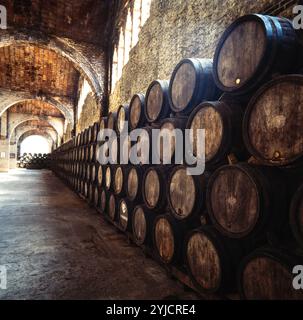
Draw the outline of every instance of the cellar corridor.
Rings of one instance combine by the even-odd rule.
[[[182,285],[168,277],[164,269],[154,261],[146,257],[139,248],[127,242],[124,235],[119,233],[82,200],[59,180],[51,171],[43,170],[25,170],[20,169],[0,174],[0,265],[7,266],[7,290],[0,290],[0,299],[138,299],[163,299],[171,297],[183,299],[194,298],[194,294],[184,291]]]

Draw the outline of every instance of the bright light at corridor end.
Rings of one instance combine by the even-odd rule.
[[[49,143],[46,138],[43,137],[38,135],[34,135],[27,137],[21,144],[21,148],[20,152],[22,156],[25,153],[33,153],[31,154],[38,153],[49,153],[51,152],[51,148]]]

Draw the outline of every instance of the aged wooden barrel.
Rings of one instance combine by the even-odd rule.
[[[95,122],[93,126],[92,133],[92,143],[95,143],[97,140],[98,135],[99,131],[99,123],[97,122]]]
[[[291,200],[290,215],[290,224],[293,235],[300,247],[303,248],[303,184],[297,191],[293,197],[292,202]]]
[[[153,246],[155,251],[157,255],[163,263],[168,264],[179,264],[182,260],[183,244],[185,231],[183,225],[179,222],[178,222],[169,215],[165,214],[166,215],[158,215],[155,219],[153,226]]]
[[[202,216],[202,212],[206,207],[206,192],[209,175],[207,172],[202,175],[189,175],[187,172],[187,166],[180,165],[172,169],[172,170],[169,176],[168,183],[167,197],[170,208],[170,212],[176,219],[181,220],[200,220],[200,216]]]
[[[137,245],[145,245],[150,246],[152,243],[152,230],[154,221],[157,215],[152,211],[147,208],[147,207],[143,205],[139,205],[135,207],[135,208],[132,215],[132,226],[133,238],[134,240]]]
[[[86,129],[88,130],[87,133],[87,144],[90,144],[92,142],[93,130],[93,126],[90,126]]]
[[[187,235],[185,243],[185,254],[186,264],[193,283],[201,291],[214,293],[233,292],[236,287],[236,270],[244,253],[237,241],[228,239],[222,236],[213,228],[209,226],[203,226],[198,229],[192,231]]]
[[[176,145],[183,148],[184,144],[184,131],[186,124],[187,118],[168,118],[161,121],[160,130],[157,144],[158,148],[157,149],[157,153],[159,156],[161,163],[166,164],[182,163],[184,158],[184,150],[178,153],[178,156],[175,155]],[[175,132],[176,129],[179,129],[181,134]],[[169,143],[169,146],[164,144],[165,141],[168,141],[165,143]]]
[[[129,126],[131,130],[133,130],[144,126],[147,120],[144,112],[145,106],[145,96],[142,94],[135,94],[132,98],[129,107]]]
[[[290,20],[283,18],[254,14],[250,14],[242,17],[236,20],[224,33],[220,40],[215,52],[214,61],[214,78],[217,86],[224,92],[231,92],[235,94],[245,94],[252,91],[269,78],[271,74],[282,73],[291,73],[296,59],[297,43],[295,31]]]
[[[105,176],[105,187],[107,191],[111,190],[112,186],[112,179],[113,181],[112,175],[114,168],[110,166],[105,166],[105,172],[104,170]]]
[[[164,208],[167,203],[166,188],[168,175],[170,169],[163,166],[158,166],[156,167],[152,167],[148,169],[144,174],[143,181],[143,194],[142,194],[145,205],[150,209],[155,210],[160,210]]]
[[[126,190],[127,178],[129,167],[126,165],[120,165],[115,168],[115,170],[113,178],[113,189],[116,195],[123,196],[125,195]]]
[[[211,59],[206,59],[188,58],[180,61],[175,68],[172,74],[169,87],[169,101],[172,110],[178,113],[187,114],[200,103],[206,100],[211,101],[215,100],[219,97],[220,93],[214,82],[212,68],[213,70],[213,64]]]
[[[109,112],[107,119],[107,128],[112,130],[116,130],[117,120],[117,113],[115,112]]]
[[[241,294],[242,298],[249,300],[303,300],[303,290],[294,290],[293,282],[296,275],[293,272],[293,268],[298,265],[303,265],[303,259],[288,251],[283,250],[280,251],[274,248],[267,247],[265,248],[258,249],[247,257],[244,260],[240,267],[238,276],[239,282],[239,291]]]
[[[89,184],[86,180],[84,183],[84,194],[83,194],[86,199],[88,199],[89,195]]]
[[[99,209],[101,212],[101,213],[105,214],[107,212],[108,208],[108,194],[105,188],[101,188],[100,193],[100,205]]]
[[[166,117],[170,114],[171,110],[169,104],[168,95],[169,81],[163,80],[155,80],[150,84],[146,93],[145,109],[145,115],[149,123],[150,122],[155,122]]]
[[[187,129],[191,129],[193,132],[189,139],[191,150],[186,150],[186,152],[192,153],[194,157],[201,159],[202,155],[198,155],[197,145],[198,143],[198,129],[205,129],[205,162],[208,164],[216,164],[227,161],[227,156],[232,153],[240,160],[245,160],[247,153],[243,145],[242,132],[243,109],[236,103],[220,101],[216,101],[214,102],[205,102],[196,107],[190,115],[187,124]]]
[[[255,239],[265,236],[267,233],[274,234],[281,232],[287,225],[287,201],[284,181],[279,171],[274,168],[268,168],[249,165],[245,163],[241,163],[234,165],[229,165],[219,168],[210,178],[207,191],[207,204],[208,212],[213,223],[217,230],[223,234],[231,238],[240,238],[251,237]]]
[[[116,221],[117,217],[118,207],[118,200],[114,194],[112,193],[111,192],[108,196],[108,202],[107,213],[109,217],[112,221]]]
[[[107,127],[108,118],[106,117],[102,117],[100,120],[99,126],[99,130],[98,139],[100,141],[104,139],[104,135],[102,134],[103,130],[105,130]]]
[[[147,168],[146,166],[131,166],[129,169],[127,177],[127,181],[126,194],[129,200],[135,202],[139,203],[141,201],[142,197],[142,185],[143,177],[144,173]]]
[[[88,161],[93,162],[97,161],[96,160],[97,145],[94,143],[95,144],[91,144],[89,148],[89,157]]]
[[[99,208],[100,204],[100,190],[98,186],[94,186],[93,188],[94,198],[94,206],[97,208]]]
[[[94,187],[92,183],[90,183],[92,182],[88,183],[88,199],[90,204],[93,204],[94,202]]]
[[[86,164],[85,167],[85,177],[86,181],[90,181],[91,175],[91,166],[90,164]]]
[[[104,178],[103,170],[103,166],[99,164],[96,166],[98,167],[97,172],[97,182],[98,186],[103,186]]]
[[[256,158],[267,165],[278,166],[283,166],[302,162],[303,156],[303,128],[302,124],[303,118],[303,76],[299,75],[287,75],[275,79],[263,86],[254,96],[250,102],[244,116],[243,131],[244,141],[250,153]]]
[[[91,168],[90,172],[91,170],[90,174],[91,172],[90,180],[93,185],[96,181],[96,173],[97,175],[96,166],[98,165],[94,164],[91,164]]]
[[[129,120],[129,106],[127,105],[122,105],[118,108],[117,115],[117,131],[120,135],[122,131],[125,130],[126,126],[125,122],[128,122]],[[129,129],[125,131],[128,133]]]
[[[118,205],[118,215],[119,225],[122,230],[122,231],[126,232],[127,231],[131,231],[132,225],[132,218],[133,206],[131,202],[129,200],[125,199],[121,199]]]

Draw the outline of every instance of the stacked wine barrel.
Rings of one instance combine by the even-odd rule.
[[[303,299],[303,292],[293,288],[293,267],[303,264],[303,77],[299,73],[297,63],[298,42],[290,20],[283,18],[252,14],[239,18],[225,31],[220,40],[213,60],[193,58],[184,59],[175,67],[170,80],[156,80],[151,83],[145,94],[139,93],[133,96],[128,104],[119,106],[116,112],[111,112],[97,124],[81,133],[76,138],[57,149],[52,156],[54,171],[65,179],[106,217],[124,232],[129,234],[137,245],[147,247],[163,263],[186,271],[199,292],[226,294],[237,292],[245,299]],[[189,137],[189,149],[184,140],[173,139],[170,147],[169,164],[161,139],[159,143],[159,164],[145,164],[142,159],[151,160],[153,154],[133,147],[140,144],[146,146],[145,139],[151,139],[153,129],[159,129],[165,137],[172,138],[172,129],[179,129],[184,135],[185,129],[205,130],[205,172],[199,175],[188,175],[188,169],[204,158],[201,152],[203,143],[195,134]],[[134,164],[130,162],[101,165],[96,161],[96,153],[100,145],[109,142],[96,140],[97,131],[101,134],[106,127],[117,132],[116,143],[112,143],[116,156],[126,155],[127,160],[133,151],[142,160]],[[132,151],[119,147],[123,132],[127,131],[123,121],[129,121],[129,133],[139,128],[145,128],[146,137],[128,143]],[[185,145],[181,159],[176,159],[176,148]]]
[[[17,162],[17,167],[21,168],[32,169],[44,169],[48,168],[48,164],[49,154],[43,154],[39,153],[39,154],[24,153]]]

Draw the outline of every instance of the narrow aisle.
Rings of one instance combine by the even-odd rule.
[[[48,170],[32,171],[19,169],[6,173],[0,173],[0,265],[7,266],[7,290],[0,290],[0,299],[158,299],[174,296],[184,299],[193,298],[193,294],[184,291],[182,285],[168,277],[163,269],[154,261],[144,256],[140,249],[128,243],[123,235],[119,233]]]

